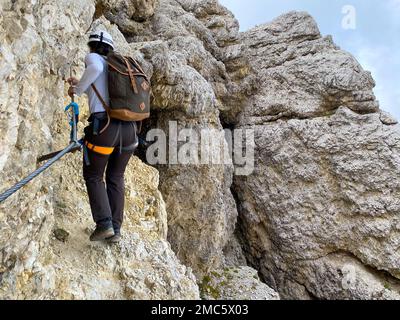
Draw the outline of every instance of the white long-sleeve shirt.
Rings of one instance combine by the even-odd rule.
[[[76,93],[79,97],[84,93],[88,95],[90,113],[100,112],[104,112],[105,110],[101,101],[96,94],[90,84],[94,84],[107,105],[109,105],[108,78],[108,68],[106,60],[104,57],[96,53],[88,53],[85,58],[85,62],[86,68],[79,82],[76,87]]]

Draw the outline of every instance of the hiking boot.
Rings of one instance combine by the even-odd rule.
[[[114,236],[114,231],[113,227],[103,228],[105,227],[96,227],[95,231],[91,234],[90,239],[90,241],[100,241]]]
[[[115,235],[106,239],[108,241],[106,242],[112,243],[116,243],[120,242],[121,238],[121,234],[118,232],[117,232],[114,234]]]

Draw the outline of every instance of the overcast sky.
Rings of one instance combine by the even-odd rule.
[[[265,23],[286,12],[293,10],[307,11],[316,19],[323,35],[332,35],[336,44],[353,54],[367,71],[371,71],[376,82],[375,94],[380,102],[381,109],[388,111],[400,121],[400,0],[278,0],[220,0],[220,2],[233,12],[239,21],[242,32],[256,25]],[[355,25],[352,25],[352,20],[343,19],[352,16],[351,8],[355,8]],[[343,29],[343,21],[347,22],[347,27]]]

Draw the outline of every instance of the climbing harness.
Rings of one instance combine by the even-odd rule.
[[[83,139],[79,140],[77,138],[77,124],[79,120],[79,105],[75,102],[73,97],[71,103],[65,108],[65,112],[69,115],[70,125],[71,126],[70,143],[65,149],[45,155],[37,159],[39,163],[48,159],[49,161],[13,186],[4,192],[0,194],[0,203],[5,200],[24,186],[36,177],[47,169],[53,164],[60,159],[65,155],[70,152],[74,152],[81,149],[83,144]]]
[[[138,147],[139,141],[135,141],[131,144],[123,147],[122,126],[122,120],[112,120],[114,121],[118,121],[117,131],[115,135],[112,144],[111,142],[112,147],[108,146],[95,145],[86,140],[84,142],[84,148],[88,149],[99,154],[106,155],[110,155],[114,152],[115,148],[118,148],[120,154],[123,152],[133,152]],[[98,135],[99,123],[99,119],[93,116],[93,135]],[[118,142],[120,146],[114,146]],[[130,122],[132,126],[134,126],[133,122]],[[101,135],[101,130],[100,133]]]

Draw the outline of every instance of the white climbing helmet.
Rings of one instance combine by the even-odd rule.
[[[112,37],[107,31],[99,30],[97,31],[95,31],[90,34],[89,37],[88,43],[95,42],[100,42],[105,43],[109,45],[114,49],[114,45]]]

